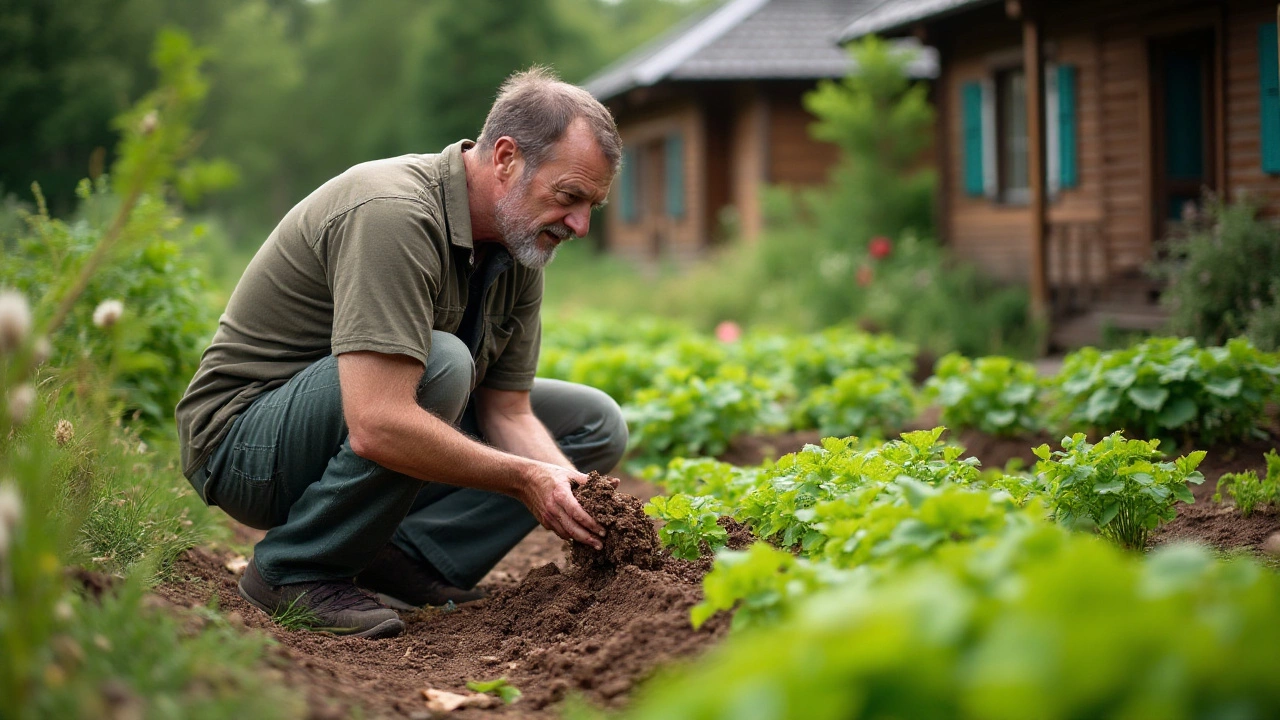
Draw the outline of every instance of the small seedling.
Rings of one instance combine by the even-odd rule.
[[[484,681],[467,681],[466,687],[473,691],[497,696],[506,704],[513,704],[522,697],[522,692],[514,686],[508,683],[505,677],[501,677],[494,680]]]

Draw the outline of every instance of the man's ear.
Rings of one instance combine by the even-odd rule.
[[[518,176],[523,167],[523,159],[517,144],[510,136],[501,136],[495,143],[493,153],[493,166],[498,179],[504,184],[511,179]]]

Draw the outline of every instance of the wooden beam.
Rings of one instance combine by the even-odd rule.
[[[1046,164],[1046,132],[1043,71],[1044,65],[1043,32],[1039,13],[1030,12],[1023,6],[1023,60],[1026,89],[1028,148],[1028,167],[1031,203],[1030,208],[1031,225],[1029,256],[1030,271],[1029,284],[1032,319],[1034,324],[1048,321],[1048,289],[1045,258],[1048,201],[1045,170]]]

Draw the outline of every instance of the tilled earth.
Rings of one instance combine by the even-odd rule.
[[[466,681],[504,677],[525,694],[516,705],[485,710],[467,709],[451,712],[449,717],[557,717],[554,704],[575,692],[597,706],[615,707],[625,702],[632,688],[662,665],[696,654],[727,632],[727,618],[718,615],[695,632],[689,624],[689,609],[701,599],[701,579],[710,565],[674,559],[661,552],[652,522],[641,513],[642,501],[596,477],[576,491],[581,503],[608,531],[602,553],[576,543],[567,562],[563,542],[539,527],[482,582],[492,596],[449,612],[429,610],[406,616],[407,633],[395,639],[371,641],[281,629],[240,598],[236,590],[237,575],[226,568],[231,552],[198,548],[189,552],[175,565],[175,580],[156,588],[161,597],[181,607],[208,604],[212,597],[233,622],[267,632],[279,642],[268,660],[283,682],[305,692],[314,718],[347,717],[356,705],[373,717],[429,717],[422,692],[427,687],[466,694]],[[652,493],[645,485],[631,481],[623,487],[645,496]]]

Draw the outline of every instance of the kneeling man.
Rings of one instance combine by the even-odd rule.
[[[610,113],[586,92],[536,68],[506,80],[476,142],[463,140],[434,155],[411,155],[360,164],[320,187],[286,214],[245,271],[176,413],[185,473],[202,498],[248,526],[267,530],[240,582],[240,592],[250,603],[272,614],[293,606],[309,612],[326,631],[369,637],[394,636],[405,627],[394,610],[477,599],[473,586],[539,522],[559,536],[599,547],[603,530],[577,503],[570,488],[588,472],[612,470],[626,448],[627,430],[616,402],[590,387],[536,378],[544,268],[562,241],[587,234],[591,210],[604,202],[621,157],[621,141]]]

